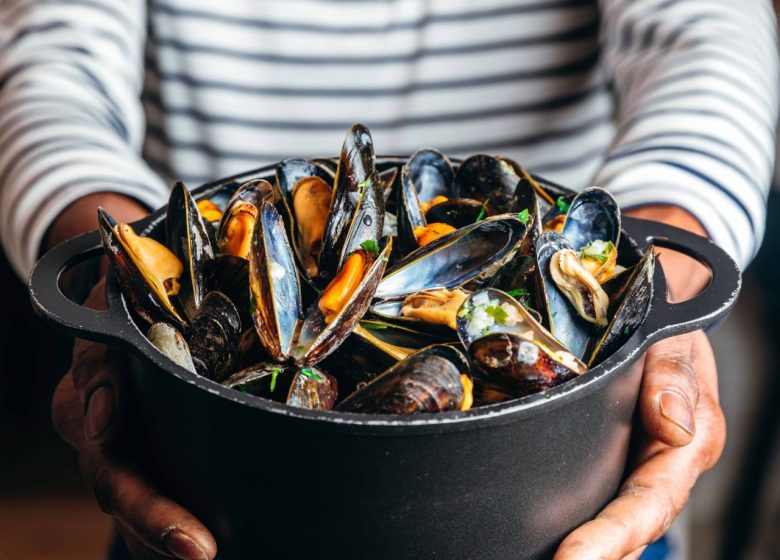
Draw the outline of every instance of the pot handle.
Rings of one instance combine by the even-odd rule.
[[[127,312],[118,291],[107,290],[107,310],[103,311],[87,308],[70,299],[61,289],[60,280],[63,273],[74,266],[88,260],[101,257],[104,251],[98,231],[93,231],[81,235],[58,245],[43,256],[36,264],[30,276],[28,285],[31,302],[36,313],[43,319],[69,335],[97,342],[127,345],[135,344],[138,331],[128,318]],[[113,282],[113,275],[109,274],[108,282]]]
[[[725,317],[736,300],[741,286],[741,274],[738,266],[725,251],[708,239],[679,228],[657,222],[629,217],[624,217],[622,221],[623,228],[644,252],[651,244],[683,253],[708,267],[711,271],[711,282],[697,295],[685,302],[673,303],[667,302],[667,287],[665,281],[660,282],[657,274],[654,284],[654,290],[650,311],[641,329],[647,340],[655,341],[672,336],[708,327]]]

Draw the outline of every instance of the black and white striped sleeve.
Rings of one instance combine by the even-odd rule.
[[[84,195],[105,191],[126,193],[153,208],[165,202],[167,188],[142,160],[140,154],[144,132],[144,117],[139,99],[143,80],[143,52],[146,29],[146,2],[142,0],[111,1],[105,0],[14,0],[0,2],[0,236],[9,259],[18,274],[26,277],[35,261],[41,240],[51,221],[68,205]]]
[[[683,206],[700,220],[714,240],[727,250],[744,268],[752,259],[764,233],[765,205],[775,157],[774,134],[778,104],[778,66],[775,19],[770,0],[601,0],[604,56],[618,98],[617,133],[605,164],[594,182],[611,190],[624,207],[661,203]]]

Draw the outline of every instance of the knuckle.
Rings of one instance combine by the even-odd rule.
[[[670,493],[661,491],[653,486],[639,482],[633,481],[626,483],[621,494],[625,495],[629,495],[644,501],[648,501],[656,505],[655,510],[657,515],[656,522],[656,527],[652,528],[653,533],[652,538],[659,536],[668,530],[682,506],[687,500],[688,492],[684,495],[681,503],[677,503]]]

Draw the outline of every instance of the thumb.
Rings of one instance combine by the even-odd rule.
[[[645,361],[643,383],[640,399],[640,413],[645,427],[650,436],[655,438],[665,444],[673,446],[683,446],[689,444],[695,434],[694,410],[699,396],[699,390],[693,364],[693,344],[695,333],[670,338],[657,343],[648,350]]]

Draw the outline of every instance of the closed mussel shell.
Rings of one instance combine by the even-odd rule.
[[[468,374],[468,362],[457,349],[449,346],[432,346],[414,354],[400,362],[360,389],[349,396],[337,406],[337,410],[353,412],[396,414],[411,414],[429,412],[440,412],[460,409],[464,400],[464,388],[460,374]]]
[[[249,272],[249,262],[245,259],[231,255],[220,254],[206,264],[204,272],[206,292],[218,291],[224,294],[233,302],[241,317],[242,330],[253,327],[250,310]]]
[[[237,358],[240,333],[240,318],[238,312],[229,298],[219,292],[211,292],[205,296],[199,309],[190,327],[189,336],[189,344],[194,364],[198,373],[213,380],[222,381],[233,371]]]
[[[446,201],[431,206],[425,216],[428,223],[444,223],[452,226],[457,229],[463,227],[473,224],[479,219],[481,213],[487,216],[483,203],[473,199],[461,198],[453,198]]]

